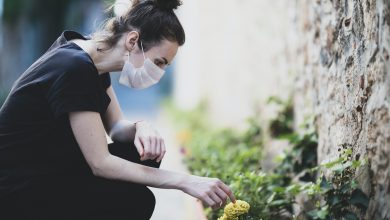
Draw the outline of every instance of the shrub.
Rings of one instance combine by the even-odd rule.
[[[283,157],[279,158],[278,165],[273,172],[267,173],[261,170],[260,163],[262,155],[264,133],[261,129],[256,119],[252,118],[248,120],[248,129],[240,132],[233,129],[216,129],[208,126],[206,116],[207,106],[204,102],[200,107],[193,111],[180,111],[168,105],[170,115],[178,125],[178,139],[182,146],[186,164],[191,172],[196,175],[219,178],[230,186],[237,198],[248,202],[251,207],[247,215],[240,216],[240,220],[279,219],[291,219],[296,218],[313,219],[357,219],[357,215],[363,215],[368,206],[369,198],[359,189],[355,176],[355,170],[365,164],[364,160],[352,159],[352,148],[341,148],[339,158],[324,164],[317,165],[317,136],[312,126],[305,126],[309,128],[304,133],[299,135],[285,129],[282,135],[278,134],[276,137],[287,138],[291,146],[290,150],[286,151]],[[316,205],[310,210],[297,213],[293,209],[297,195],[308,195],[310,202]],[[209,219],[216,219],[223,214],[223,209],[213,210],[206,208],[206,212]],[[330,171],[331,174],[327,177],[323,174]],[[280,124],[288,124],[284,122]]]

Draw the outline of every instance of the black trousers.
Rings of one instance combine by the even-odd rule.
[[[0,219],[5,220],[86,220],[146,220],[151,218],[155,205],[155,198],[153,194],[146,186],[138,184],[101,178],[90,174],[82,175],[78,174],[45,178],[39,178],[32,180],[30,184],[12,195],[1,208]],[[138,152],[133,144],[115,142],[109,145],[109,150],[111,154],[118,156],[124,159],[148,166],[158,168],[161,164],[151,160],[140,161]]]

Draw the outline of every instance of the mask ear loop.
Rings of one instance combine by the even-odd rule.
[[[130,51],[128,51],[128,56],[127,54],[128,60],[129,63],[130,61]]]
[[[146,59],[143,47],[142,40],[141,42],[141,47],[143,54],[144,60],[146,60]]]

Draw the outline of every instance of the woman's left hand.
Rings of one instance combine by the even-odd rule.
[[[160,162],[163,158],[166,152],[166,148],[165,145],[164,140],[159,134],[156,129],[155,129],[148,123],[144,121],[135,123],[136,130],[134,142],[135,146],[141,157],[141,161],[148,160],[148,159],[152,160],[156,160],[156,162]]]

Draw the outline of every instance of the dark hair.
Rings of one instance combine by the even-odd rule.
[[[125,14],[111,18],[107,21],[102,30],[93,34],[93,39],[105,43],[108,47],[101,50],[109,49],[116,45],[118,41],[124,33],[135,30],[139,32],[140,38],[138,42],[139,48],[141,40],[145,51],[158,44],[165,39],[173,42],[177,42],[180,46],[184,44],[185,40],[185,35],[184,30],[173,10],[178,8],[182,4],[180,0],[132,0],[132,6]]]

